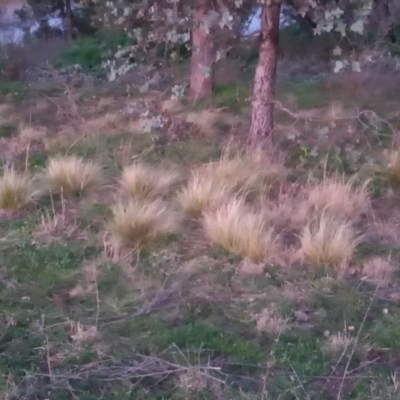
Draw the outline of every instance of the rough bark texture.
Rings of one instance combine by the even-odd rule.
[[[212,95],[214,84],[214,66],[216,58],[216,51],[213,38],[212,31],[207,32],[202,28],[201,23],[208,10],[204,8],[194,11],[195,25],[192,31],[192,48],[191,65],[190,88],[190,94],[193,99],[199,99]]]
[[[71,0],[65,0],[65,23],[66,33],[68,40],[72,40],[73,38],[72,16],[71,4]]]
[[[280,13],[282,0],[266,0],[261,15],[261,27],[259,51],[259,58],[255,73],[252,104],[252,117],[249,137],[250,145],[253,149],[263,153],[271,151],[273,146],[274,114],[274,106],[277,62],[278,58],[279,33]]]

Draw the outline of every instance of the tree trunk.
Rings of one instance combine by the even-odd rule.
[[[73,34],[72,19],[71,0],[65,0],[65,24],[67,39],[71,41],[73,40]]]
[[[273,146],[274,116],[274,108],[276,77],[276,72],[278,56],[279,35],[280,13],[282,0],[266,0],[262,10],[261,19],[261,28],[259,50],[259,58],[255,73],[252,103],[252,117],[249,138],[250,145],[253,149],[263,153],[271,151]]]
[[[369,16],[370,30],[376,35],[378,40],[385,39],[389,39],[393,43],[397,42],[394,34],[393,29],[394,28],[389,5],[389,0],[374,0],[372,10]]]
[[[192,31],[192,51],[191,62],[190,85],[190,96],[194,99],[200,99],[211,95],[214,87],[214,66],[216,58],[216,53],[212,31],[207,32],[202,26],[203,20],[207,12],[207,9],[203,8],[194,11],[195,26]]]

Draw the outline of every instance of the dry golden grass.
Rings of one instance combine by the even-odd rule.
[[[315,266],[332,266],[342,270],[346,269],[361,238],[357,236],[351,224],[328,215],[324,214],[315,222],[312,222],[305,226],[300,236],[301,246],[301,254],[309,263]]]
[[[392,278],[395,271],[395,268],[392,262],[390,257],[373,257],[365,262],[362,269],[363,279],[367,281],[375,284],[380,287],[387,287],[391,281]]]
[[[170,171],[139,163],[124,168],[120,181],[120,186],[122,190],[122,193],[137,199],[148,199],[165,195],[174,183],[176,183],[179,177],[178,173],[174,171]]]
[[[68,196],[92,193],[101,187],[103,183],[103,172],[101,166],[93,162],[87,161],[81,158],[74,156],[60,156],[49,160],[44,172],[44,179],[48,188],[51,192],[58,193]]]
[[[339,176],[329,178],[325,178],[322,182],[310,186],[307,191],[307,202],[311,212],[326,213],[335,217],[344,219],[355,220],[359,219],[361,215],[366,213],[369,209],[370,205],[367,184],[356,187],[352,181]]]
[[[249,155],[236,155],[232,157],[223,157],[220,161],[206,165],[205,168],[208,174],[212,176],[213,179],[226,182],[234,190],[247,189],[245,190],[259,189],[265,184],[271,183],[279,177],[283,176],[284,172],[283,166],[277,163],[269,162],[261,162],[257,160]]]
[[[216,110],[205,109],[197,112],[191,112],[187,113],[186,118],[187,122],[194,125],[203,136],[209,137],[216,136],[220,131],[219,124],[224,123],[224,124],[228,123],[233,125],[236,121],[236,117],[233,116],[232,115],[230,121],[227,116],[223,116],[221,113]]]
[[[356,339],[348,334],[344,332],[339,332],[329,336],[327,341],[323,347],[324,351],[330,354],[335,355],[339,355],[348,353],[349,354],[351,353],[357,344]]]
[[[108,113],[86,121],[82,124],[80,128],[82,132],[89,133],[106,133],[109,131],[114,130],[120,128],[124,128],[124,124],[123,119],[118,113],[114,112],[108,112]]]
[[[187,185],[178,192],[177,199],[186,214],[194,218],[200,217],[205,210],[213,209],[226,202],[232,196],[232,187],[224,182],[216,181],[211,175],[198,171],[194,171],[191,176]]]
[[[286,194],[282,193],[278,195],[277,199],[273,201],[266,196],[265,195],[261,196],[261,207],[263,214],[267,221],[279,231],[296,231],[303,226],[305,222],[309,219],[309,207],[302,194],[296,196],[292,193]]]
[[[232,157],[224,157],[220,161],[203,165],[192,172],[191,176],[187,185],[178,194],[178,201],[189,216],[195,217],[199,217],[204,211],[217,206],[224,202],[235,194],[246,194],[253,190],[260,190],[265,184],[270,183],[275,179],[283,174],[283,167],[278,164],[269,163],[267,164],[262,163],[247,155],[236,155]]]
[[[131,200],[127,203],[119,202],[112,207],[112,211],[113,217],[109,224],[108,228],[112,238],[112,244],[117,249],[128,249],[137,250],[166,235],[176,233],[179,227],[179,215],[168,208],[160,199],[151,202],[147,202]]]
[[[271,334],[278,335],[290,329],[290,326],[287,319],[285,319],[278,313],[276,309],[272,308],[271,310],[267,309],[263,310],[260,314],[256,316],[256,321],[257,329],[262,332],[266,332]]]
[[[25,206],[35,198],[35,192],[31,180],[28,176],[18,173],[12,168],[6,168],[0,179],[0,209],[6,211],[17,211]]]
[[[47,133],[45,129],[43,128],[36,128],[30,125],[21,125],[19,128],[19,136],[22,140],[27,142],[36,141],[41,141],[45,138]]]
[[[205,212],[203,220],[203,226],[206,233],[210,240],[230,252],[249,259],[255,262],[261,261],[272,255],[276,249],[276,238],[272,229],[266,229],[265,221],[260,214],[252,210],[245,205],[242,199],[233,198],[215,210]]]
[[[380,171],[381,175],[390,182],[395,185],[400,185],[400,150],[390,149],[392,150],[386,150],[383,152],[383,156],[385,164],[383,168]]]

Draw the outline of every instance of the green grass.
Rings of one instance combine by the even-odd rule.
[[[20,82],[16,81],[11,81],[3,80],[1,81],[0,82],[0,96],[9,97],[19,102],[20,102],[25,99],[26,99],[29,92],[28,88]]]
[[[391,256],[394,266],[400,262],[398,245],[368,239],[357,248],[344,278],[326,278],[332,271],[309,267],[296,259],[292,266],[285,258],[261,264],[256,273],[246,272],[242,258],[211,245],[198,222],[185,218],[177,234],[157,243],[146,251],[117,258],[110,250],[106,229],[111,206],[119,197],[117,181],[123,166],[135,161],[177,167],[184,175],[195,165],[220,159],[229,138],[187,138],[166,144],[157,142],[154,134],[134,134],[122,132],[89,135],[59,149],[56,154],[68,154],[99,162],[105,169],[105,185],[91,197],[64,199],[60,196],[44,196],[12,216],[0,215],[0,398],[15,399],[154,400],[190,399],[253,400],[264,398],[275,400],[311,400],[398,399],[400,394],[393,379],[400,349],[398,289],[400,273],[396,272],[389,286],[378,289],[363,279],[360,269],[364,261],[374,256]],[[343,148],[356,143],[353,137],[332,142],[342,150],[339,156],[315,142],[313,127],[307,132],[306,125],[296,125],[300,131],[301,146],[318,147],[318,155],[314,158],[296,142],[285,154],[290,172],[291,183],[298,182],[304,188],[310,173],[317,179],[322,179],[326,169],[348,174],[360,171],[368,177],[367,161],[378,147],[387,146],[374,141],[372,150],[363,141],[355,147],[363,155],[352,165]],[[279,94],[294,93],[300,109],[327,105],[333,96],[322,83],[308,81],[285,86]],[[247,88],[235,85],[223,85],[216,88],[211,105],[240,112],[248,93]],[[24,151],[13,158],[16,170],[40,173],[50,155],[36,147],[27,159]],[[365,351],[346,351],[341,359],[326,350],[331,336],[338,333],[351,335]],[[280,332],[256,327],[264,310],[273,311],[287,322],[288,328]],[[94,46],[78,41],[70,62],[84,58],[83,63],[96,64]],[[276,188],[247,197],[256,210],[267,202],[276,202],[281,182]],[[280,244],[298,246],[299,227],[293,229],[289,220],[279,238]],[[374,182],[374,201],[387,210],[386,186]],[[364,234],[370,222],[382,217],[374,214],[355,224],[355,229]],[[180,209],[174,193],[161,196],[175,212]],[[393,217],[398,214],[397,189],[393,187]],[[13,133],[3,135],[3,140],[13,140]],[[342,379],[345,383],[338,398]]]
[[[110,30],[106,31],[100,32],[93,36],[84,37],[76,40],[69,46],[62,50],[58,55],[55,61],[57,66],[59,67],[71,65],[79,65],[91,69],[95,68],[100,66],[103,60],[104,53],[108,51],[116,51],[119,46],[124,46],[130,43],[130,39],[124,33],[117,30]]]

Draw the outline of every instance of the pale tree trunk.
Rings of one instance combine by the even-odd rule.
[[[255,73],[253,90],[251,126],[249,136],[249,140],[251,148],[261,153],[269,153],[273,147],[274,117],[274,104],[275,96],[276,74],[278,54],[280,14],[282,0],[266,0],[263,6],[261,17],[261,28],[259,50],[259,58]]]
[[[64,0],[65,2],[65,21],[66,33],[68,40],[72,41],[73,37],[72,17],[71,2],[71,0]]]
[[[205,8],[201,8],[194,11],[194,15],[195,25],[192,31],[192,52],[191,61],[190,84],[190,96],[194,99],[200,99],[211,95],[214,87],[214,66],[216,58],[216,51],[212,31],[207,32],[202,26],[202,22],[208,10]]]

